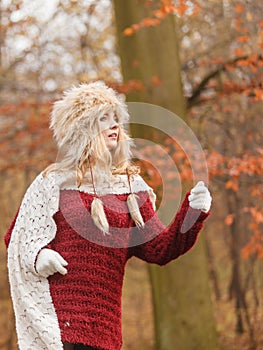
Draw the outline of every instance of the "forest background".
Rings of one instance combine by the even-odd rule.
[[[263,349],[263,260],[263,225],[262,189],[263,157],[261,112],[263,103],[263,55],[263,4],[250,0],[173,1],[169,0],[152,1],[68,0],[41,1],[23,0],[0,0],[0,174],[1,182],[0,207],[0,350],[16,350],[16,336],[6,268],[6,250],[2,239],[27,187],[36,175],[49,163],[55,161],[57,152],[48,124],[51,107],[63,90],[79,82],[101,79],[125,95],[128,101],[144,101],[168,108],[185,120],[198,138],[205,152],[209,171],[209,187],[213,195],[213,210],[202,236],[202,248],[197,246],[187,260],[179,259],[177,265],[192,261],[200,261],[201,274],[183,287],[185,295],[198,294],[198,283],[202,283],[202,295],[199,300],[198,322],[207,338],[213,338],[213,345],[205,347],[197,343],[178,345],[184,336],[174,330],[167,331],[167,320],[178,329],[186,328],[188,338],[198,329],[197,323],[189,329],[173,316],[178,310],[178,305],[173,309],[175,298],[181,299],[179,310],[186,308],[192,303],[176,293],[173,279],[179,279],[180,273],[173,265],[156,270],[139,260],[131,260],[128,265],[124,287],[123,316],[124,349],[162,350]],[[156,130],[144,135],[134,127],[133,133],[162,143],[176,163],[185,186],[192,186],[191,165],[182,149],[168,138],[156,135]],[[145,177],[157,192],[159,205],[162,199],[162,180],[154,166],[144,161],[142,167]],[[159,287],[170,283],[171,287],[168,291]],[[145,160],[152,150],[148,147],[145,151]],[[208,277],[208,288],[204,287],[206,272]],[[204,317],[200,309],[209,310]],[[205,257],[201,262],[198,251]],[[148,59],[158,57],[158,62]],[[209,331],[205,326],[209,319]],[[175,108],[172,101],[178,101]]]

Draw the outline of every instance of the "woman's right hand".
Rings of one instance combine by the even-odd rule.
[[[54,274],[54,273],[58,272],[63,275],[67,274],[67,269],[64,267],[68,265],[68,264],[66,260],[57,252],[53,250],[48,248],[43,248],[39,253],[36,260],[35,267],[36,271],[39,275],[43,277],[47,277]]]

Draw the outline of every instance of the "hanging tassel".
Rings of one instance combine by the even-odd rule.
[[[128,195],[127,201],[127,205],[131,216],[135,223],[138,228],[144,227],[144,222],[139,209],[138,203],[136,199],[137,196],[133,193],[132,193]]]
[[[156,196],[152,189],[149,189],[148,192],[151,203],[154,211],[156,211]]]
[[[126,168],[126,171],[128,182],[130,193],[128,196],[127,201],[127,205],[131,216],[135,223],[138,228],[144,227],[144,222],[140,212],[138,203],[136,197],[138,197],[132,191],[132,190],[128,168]]]
[[[94,178],[93,171],[91,163],[90,156],[88,156],[89,165],[91,176],[92,184],[94,192],[94,197],[91,206],[91,216],[95,225],[102,231],[104,235],[109,235],[109,224],[104,210],[103,203],[97,196],[96,190],[94,182]]]
[[[109,235],[109,224],[107,220],[103,205],[102,201],[99,198],[95,197],[94,198],[91,205],[91,216],[94,222],[94,223],[104,234]]]

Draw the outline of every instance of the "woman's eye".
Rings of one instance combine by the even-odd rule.
[[[117,115],[115,113],[114,118],[114,119],[117,123],[119,120],[119,119]]]
[[[107,118],[105,115],[100,117],[100,121],[105,121]]]

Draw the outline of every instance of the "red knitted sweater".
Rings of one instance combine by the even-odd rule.
[[[146,226],[142,229],[136,229],[127,208],[126,200],[128,195],[124,194],[112,195],[106,195],[102,197],[106,214],[111,230],[111,235],[105,237],[94,224],[84,208],[90,211],[93,195],[73,190],[62,190],[60,194],[60,209],[54,216],[57,227],[56,237],[50,244],[50,248],[60,253],[68,263],[68,272],[64,277],[58,273],[49,277],[50,291],[58,318],[63,342],[80,343],[106,350],[119,350],[122,344],[121,319],[121,297],[125,264],[130,257],[136,256],[148,262],[163,265],[188,251],[194,244],[205,219],[209,215],[190,208],[188,202],[187,195],[174,220],[168,228],[163,225],[154,211],[150,200],[146,192],[139,192],[140,211]],[[195,224],[185,233],[181,233],[182,224],[187,212],[188,224],[192,219]],[[6,246],[8,245],[15,219],[5,237]],[[201,213],[196,221],[195,220],[197,213]],[[146,242],[139,245],[138,242]]]

